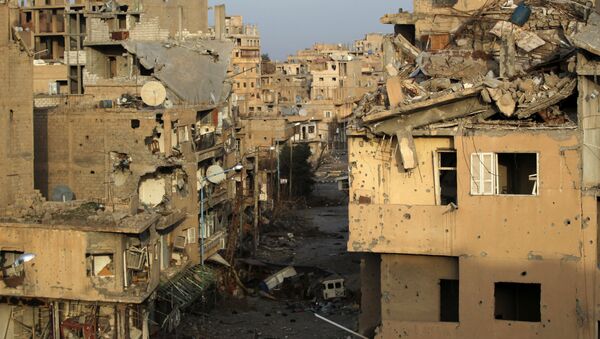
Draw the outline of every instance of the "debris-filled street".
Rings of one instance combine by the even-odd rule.
[[[180,338],[315,338],[346,338],[349,334],[317,318],[313,313],[317,313],[352,330],[356,330],[359,310],[358,299],[359,284],[358,277],[360,261],[359,256],[346,252],[347,231],[347,209],[345,195],[337,190],[337,184],[326,183],[317,185],[316,192],[327,199],[329,206],[312,207],[289,211],[270,227],[266,228],[256,257],[241,260],[241,267],[261,272],[275,272],[286,267],[294,267],[297,275],[289,278],[269,293],[274,295],[272,300],[263,293],[241,298],[223,296],[212,311],[202,314],[189,314],[185,316],[179,328],[176,332]],[[343,282],[343,296],[324,300],[322,290],[318,285],[319,281],[338,278]],[[311,287],[317,292],[306,295],[307,287]],[[252,284],[252,279],[242,277],[242,281]],[[307,280],[304,284],[298,275],[305,275]],[[260,286],[255,283],[254,288],[260,290]]]

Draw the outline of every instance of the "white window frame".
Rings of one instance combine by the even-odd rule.
[[[481,152],[477,153],[472,153],[471,158],[470,169],[471,195],[493,195],[497,194],[497,172],[496,168],[497,160],[495,153],[487,152]],[[487,181],[489,184],[489,190],[484,189]],[[474,167],[477,163],[478,167]],[[489,177],[489,179],[485,177]]]
[[[193,244],[197,242],[196,235],[196,229],[193,227],[186,229],[186,239],[188,244]]]
[[[524,153],[536,155],[536,173],[528,177],[535,179],[533,190],[532,194],[501,194],[499,191],[500,186],[499,182],[498,167],[498,153],[486,152],[477,152],[471,154],[471,162],[469,166],[470,173],[471,195],[490,195],[527,196],[538,196],[540,183],[539,176],[540,169],[539,166],[539,152],[499,152],[503,154],[517,154]],[[485,192],[485,183],[490,181],[490,189]],[[474,168],[474,164],[479,164],[478,168]],[[485,177],[489,173],[489,179]]]

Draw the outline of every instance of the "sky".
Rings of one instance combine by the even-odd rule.
[[[388,33],[393,31],[393,25],[383,25],[379,23],[379,18],[387,13],[395,13],[401,7],[407,10],[412,10],[412,0],[222,0],[218,1],[209,0],[210,6],[222,3],[226,5],[226,15],[243,15],[245,23],[258,25],[261,35],[262,53],[268,53],[272,60],[283,60],[298,50],[310,47],[314,42],[337,43],[348,43],[361,38],[367,33],[377,32]],[[210,11],[209,16],[213,16],[214,12]]]

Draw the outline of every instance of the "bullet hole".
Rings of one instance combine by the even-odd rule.
[[[570,219],[566,219],[564,222],[566,226],[572,225],[571,224],[571,223]]]
[[[83,147],[83,144],[80,143],[79,146],[82,147]]]
[[[87,140],[89,140],[89,135],[86,135],[85,138]]]
[[[524,270],[522,273],[521,271],[521,276],[526,276],[527,274],[526,270],[525,272]]]
[[[132,129],[136,129],[140,127],[140,120],[136,119],[132,119],[131,122],[131,127]]]
[[[481,301],[480,299],[479,304],[482,305],[483,303],[482,299]]]
[[[90,171],[90,174],[95,174],[95,171],[91,170],[93,171]]]
[[[403,216],[405,219],[410,220],[411,218],[411,214],[407,213],[406,212]]]
[[[477,239],[481,239],[481,236],[479,235],[478,234]]]

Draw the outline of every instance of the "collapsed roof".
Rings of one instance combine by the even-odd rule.
[[[517,6],[510,3],[495,2],[481,8],[464,21],[461,26],[449,33],[447,44],[434,50],[428,45],[426,51],[412,45],[406,37],[401,35],[386,37],[393,53],[386,56],[387,82],[377,90],[364,96],[354,112],[354,127],[379,135],[399,136],[400,131],[410,131],[443,122],[456,122],[465,119],[480,121],[491,120],[498,123],[510,123],[515,122],[556,126],[575,125],[576,107],[573,101],[577,84],[576,73],[576,48],[584,44],[591,50],[599,46],[596,27],[585,26],[588,16],[585,7],[573,2],[534,3]],[[525,22],[515,21],[514,12],[531,11]],[[596,20],[597,16],[592,13],[588,21]]]
[[[184,103],[190,105],[198,105],[213,106],[225,99],[228,95],[225,83],[227,70],[230,60],[233,47],[233,43],[228,41],[191,39],[180,42],[159,42],[155,41],[145,42],[123,42],[124,47],[131,53],[136,55],[142,65],[147,69],[154,70],[153,75],[164,83],[169,92],[169,98],[175,103]]]

